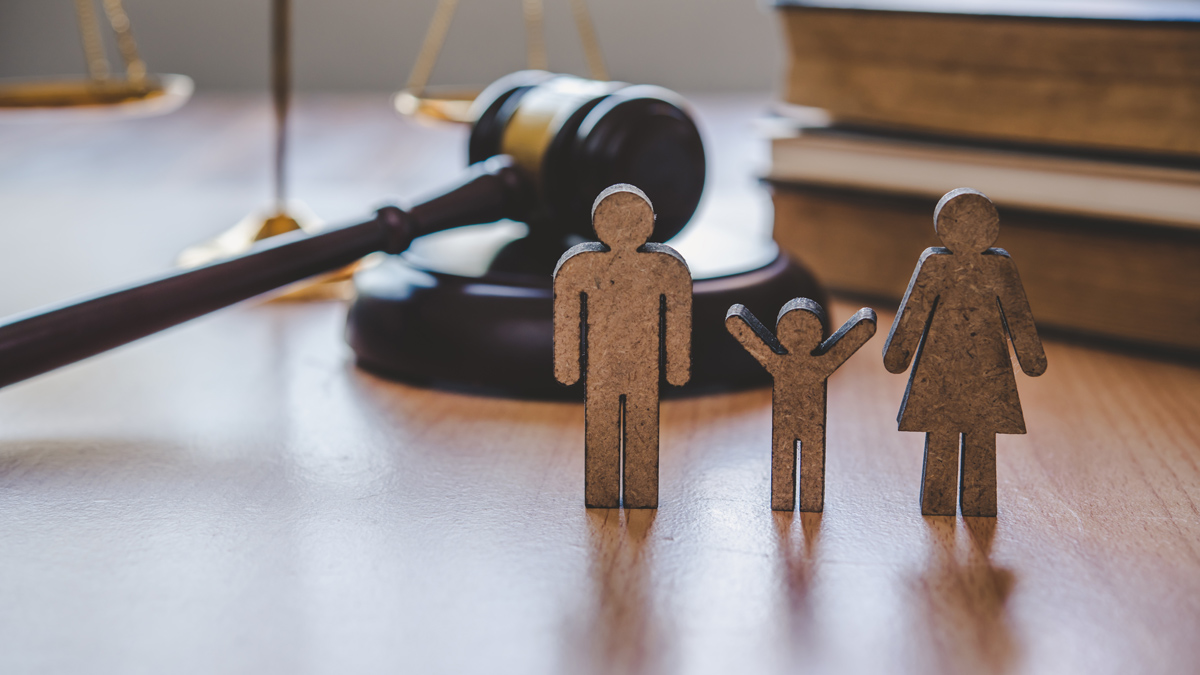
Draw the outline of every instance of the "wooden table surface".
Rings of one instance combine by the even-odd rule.
[[[663,403],[660,506],[657,511],[586,510],[583,506],[582,406],[476,397],[396,384],[357,370],[341,337],[343,304],[256,304],[239,306],[0,393],[0,672],[187,673],[964,673],[1196,673],[1200,658],[1200,368],[1048,340],[1049,371],[1038,380],[1017,375],[1030,434],[999,438],[999,518],[921,517],[918,502],[923,437],[896,431],[895,415],[906,381],[883,370],[880,353],[893,308],[880,308],[880,333],[830,380],[826,511],[820,516],[769,511],[770,392],[762,390]],[[268,112],[264,98],[201,96],[174,116],[137,121],[0,126],[0,311],[16,312],[166,270],[177,250],[225,227],[268,199]],[[420,128],[391,115],[382,96],[304,97],[296,125],[294,194],[330,220],[354,218],[387,199],[426,191],[451,178],[463,155],[461,129]],[[699,97],[714,171],[703,221],[760,236],[769,225],[768,205],[750,175],[767,151],[748,126],[763,98]],[[832,308],[838,322],[857,308],[841,301]]]

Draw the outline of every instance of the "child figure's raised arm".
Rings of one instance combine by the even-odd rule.
[[[733,304],[728,311],[725,320],[726,328],[765,369],[774,376],[776,372],[775,367],[784,353],[784,350],[775,337],[743,304]]]
[[[917,264],[884,346],[884,365],[889,372],[902,373],[907,369],[915,351],[937,298],[935,285],[942,280],[932,278],[936,274],[931,274],[927,267],[930,258],[949,253],[948,249],[931,247],[923,252]]]
[[[1028,376],[1039,376],[1046,371],[1047,361],[1043,346],[1037,333],[1030,307],[1018,274],[1015,263],[1004,249],[990,249],[986,255],[995,257],[998,272],[996,290],[1002,316],[1020,366]]]
[[[822,343],[818,349],[818,353],[822,358],[826,372],[830,375],[869,340],[876,332],[877,316],[871,308],[862,308],[833,334]]]

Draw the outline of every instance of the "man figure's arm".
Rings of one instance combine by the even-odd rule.
[[[562,256],[553,274],[553,328],[554,370],[556,379],[563,384],[570,385],[576,383],[581,377],[582,333],[581,328],[585,310],[586,296],[579,280],[586,269],[585,260],[589,252],[596,248],[599,244],[581,244],[570,249]]]
[[[657,268],[664,271],[661,275],[662,291],[661,295],[665,303],[664,319],[666,378],[671,385],[681,386],[687,383],[690,378],[692,320],[692,279],[685,261],[676,251],[665,245],[650,243],[644,246],[644,251],[662,254],[662,262]]]

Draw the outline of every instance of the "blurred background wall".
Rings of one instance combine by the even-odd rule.
[[[753,0],[591,0],[589,5],[612,78],[691,91],[772,89],[778,86],[782,53],[780,29],[764,3]],[[402,86],[412,66],[437,0],[294,0],[294,62],[297,88],[304,90],[392,90]],[[193,77],[199,89],[261,89],[267,85],[269,0],[124,0],[135,36],[152,72],[179,72]],[[431,84],[482,84],[524,65],[524,30],[520,0],[461,0]],[[0,0],[0,77],[82,73],[84,66],[72,0]],[[551,70],[586,73],[568,0],[544,0],[546,38]]]

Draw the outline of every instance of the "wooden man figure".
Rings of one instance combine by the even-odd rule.
[[[780,309],[775,336],[743,305],[735,304],[729,309],[725,320],[726,328],[773,377],[771,492],[771,509],[791,511],[795,508],[797,444],[799,446],[800,510],[807,512],[823,511],[826,425],[827,379],[876,332],[876,316],[872,309],[863,308],[830,337],[822,342],[825,319],[821,306],[808,298],[795,298]]]
[[[601,243],[585,243],[572,247],[561,257],[553,276],[555,377],[564,384],[573,384],[583,375],[585,382],[585,500],[588,507],[619,507],[623,496],[626,508],[658,508],[660,358],[665,364],[667,382],[683,386],[690,377],[692,278],[683,257],[666,245],[646,242],[654,228],[654,213],[648,198],[634,186],[619,184],[602,191],[592,207],[593,227]]]
[[[898,414],[899,430],[926,432],[921,499],[923,515],[954,515],[956,492],[963,516],[995,516],[997,512],[996,433],[1024,434],[1026,430],[1008,349],[1010,339],[1023,372],[1033,377],[1045,373],[1047,362],[1015,264],[1005,250],[991,247],[999,233],[999,220],[995,207],[982,193],[963,187],[947,193],[936,206],[934,228],[946,248],[929,248],[921,255],[884,347],[884,364],[891,373],[903,373],[912,360],[910,381]]]

